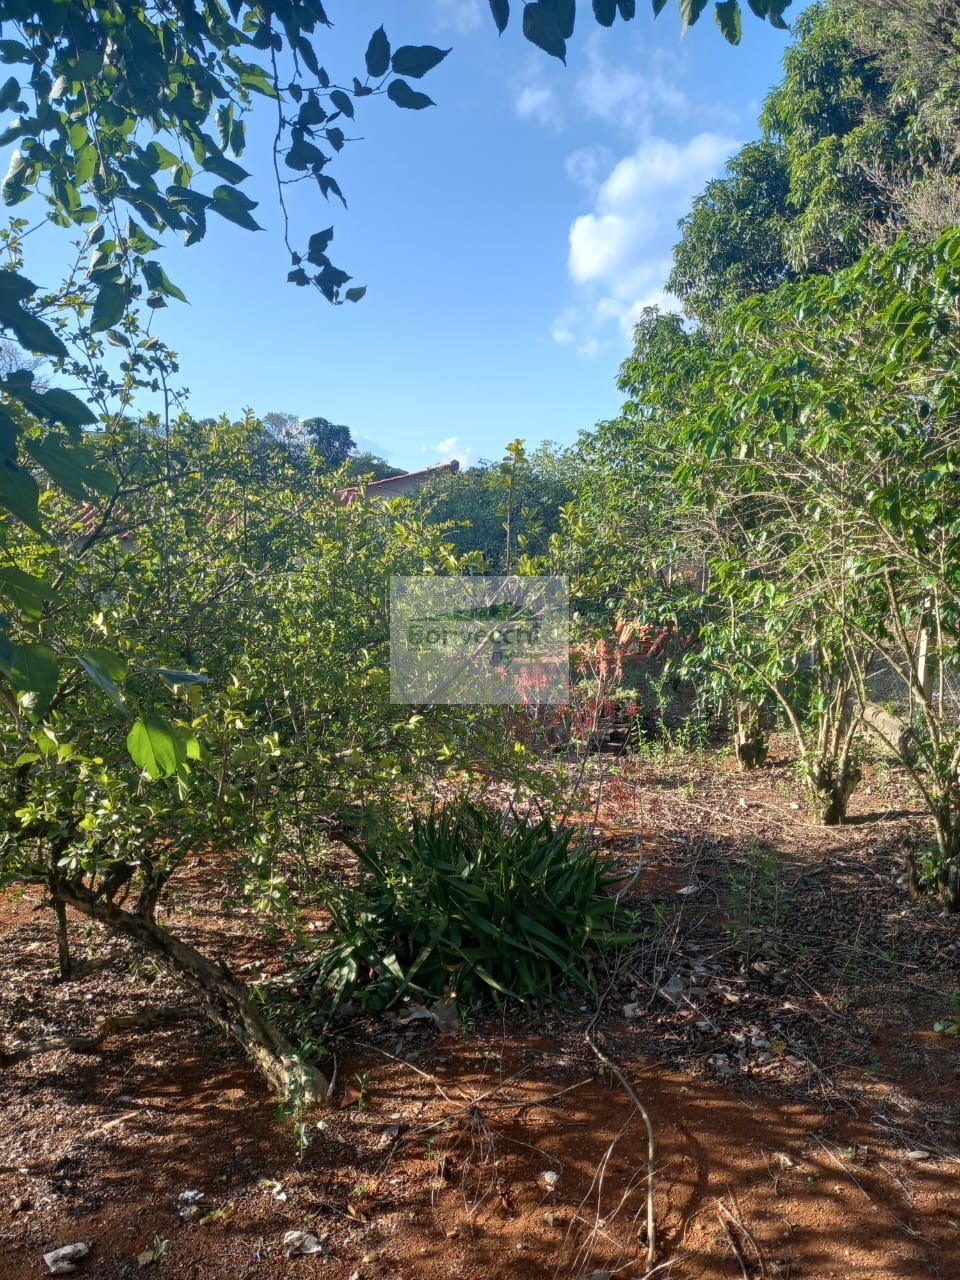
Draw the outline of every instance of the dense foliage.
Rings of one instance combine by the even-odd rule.
[[[473,554],[475,564],[490,573],[532,570],[549,562],[551,546],[555,545],[574,493],[573,462],[546,443],[529,455],[522,441],[512,441],[500,463],[485,462],[432,480],[423,493],[423,502],[432,522],[441,524],[453,546],[463,555]]]
[[[649,311],[637,327],[633,355],[622,365],[623,413],[583,439],[582,543],[601,583],[611,527],[621,616],[659,619],[697,637],[684,668],[736,726],[742,762],[756,765],[764,756],[763,725],[775,714],[794,737],[800,774],[816,821],[843,822],[870,735],[907,767],[930,814],[936,841],[910,861],[911,886],[932,891],[948,908],[960,907],[960,739],[953,681],[960,667],[960,620],[957,616],[958,326],[960,239],[955,214],[960,27],[955,12],[932,2],[918,7],[937,22],[901,5],[879,24],[876,6],[851,2],[808,9],[764,113],[765,137],[735,156],[726,178],[710,183],[683,226],[672,282],[693,320]],[[933,71],[916,52],[924,41],[938,41],[948,59]],[[940,192],[940,204],[915,205],[919,190]],[[893,57],[897,40],[906,42],[907,58]]]

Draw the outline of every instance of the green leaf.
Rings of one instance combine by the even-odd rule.
[[[80,399],[67,390],[60,388],[53,388],[47,391],[36,394],[35,401],[31,401],[31,409],[48,421],[58,422],[69,428],[79,428],[96,423],[96,417]]]
[[[31,351],[56,357],[66,357],[67,349],[49,326],[34,315],[23,310],[21,303],[37,292],[37,286],[14,271],[0,271],[0,325],[13,331],[20,344]]]
[[[697,22],[709,0],[679,0],[679,5],[683,25],[682,29],[684,34],[688,28]]]
[[[68,354],[67,349],[61,340],[47,324],[31,313],[19,310],[12,315],[0,316],[0,323],[11,329],[22,346],[33,353],[47,355],[57,358],[65,358]]]
[[[177,753],[175,737],[169,725],[155,713],[150,713],[136,721],[127,736],[126,745],[133,762],[153,780],[172,775],[176,771]]]
[[[161,677],[166,684],[171,687],[197,685],[208,683],[210,678],[205,674],[183,670],[163,668],[153,668]]]
[[[598,23],[603,26],[608,27],[612,26],[615,20],[616,14],[616,0],[593,0],[593,7],[594,15]]]
[[[0,308],[17,304],[30,297],[38,291],[38,286],[25,277],[12,270],[5,270],[0,273]]]
[[[617,0],[618,10],[623,21],[630,21],[635,17],[636,7],[636,0]],[[667,0],[655,0],[655,5],[659,2],[661,9]],[[659,10],[655,6],[655,15]]]
[[[16,422],[4,408],[0,405],[0,462],[16,463],[19,433],[19,429]]]
[[[59,668],[55,655],[46,645],[13,645],[12,661],[8,653],[0,653],[0,670],[7,678],[18,699],[31,720],[35,722],[43,718],[50,706],[56,693],[59,675]]]
[[[95,684],[109,696],[117,708],[126,712],[125,704],[116,683],[126,678],[126,665],[118,655],[108,650],[100,649],[92,649],[81,654],[78,660],[81,666]]]
[[[188,301],[185,294],[169,280],[159,263],[152,261],[146,261],[143,266],[143,274],[148,287],[152,290],[184,302]]]
[[[431,46],[408,46],[401,46],[393,55],[391,62],[392,71],[395,75],[420,78],[434,68],[447,56],[450,51]]]
[[[715,18],[725,39],[733,45],[739,44],[742,36],[742,30],[741,13],[738,0],[719,0],[715,8]]]
[[[307,259],[313,264],[319,266],[324,263],[326,251],[334,237],[334,228],[330,227],[314,234],[309,237]]]
[[[434,105],[434,101],[426,95],[415,91],[403,80],[393,80],[388,87],[387,92],[388,97],[398,106],[405,109],[418,110]]]
[[[250,176],[247,170],[221,153],[216,153],[207,157],[202,164],[204,170],[224,179],[227,183],[236,184]]]
[[[554,14],[556,23],[562,37],[566,40],[571,38],[574,33],[576,0],[540,0],[540,3]]]
[[[322,123],[326,118],[327,114],[314,93],[310,93],[303,102],[300,107],[297,120],[299,127],[305,128]]]
[[[30,62],[34,56],[26,46],[19,42],[11,40],[0,40],[0,61],[7,64],[18,62]]]
[[[353,101],[349,95],[344,91],[339,89],[334,89],[330,95],[330,99],[335,108],[349,118],[354,118],[355,113]]]
[[[43,532],[38,511],[39,489],[36,481],[29,471],[13,462],[7,460],[0,463],[0,506],[19,518],[25,525],[39,533]]]
[[[382,25],[375,31],[370,40],[365,55],[366,68],[369,76],[374,79],[379,79],[387,73],[390,65],[390,44]]]
[[[531,42],[549,54],[558,58],[565,63],[566,43],[561,33],[555,13],[541,0],[536,0],[524,7],[523,20],[523,35]]]
[[[360,301],[365,295],[367,290],[365,286],[358,286],[346,290],[345,297],[346,300],[353,303]]]
[[[37,620],[43,615],[43,604],[56,598],[56,592],[43,580],[35,577],[16,567],[10,566],[0,568],[0,592],[7,596],[26,617],[32,620]]]
[[[258,204],[234,187],[220,185],[214,191],[210,208],[224,218],[245,229],[254,231],[262,229],[249,212]]]
[[[489,0],[490,9],[497,27],[498,33],[502,35],[509,21],[509,0]]]
[[[120,322],[126,309],[129,293],[127,284],[108,282],[101,287],[94,304],[90,326],[91,334],[112,328]]]
[[[57,486],[69,495],[79,500],[85,499],[93,492],[110,496],[116,489],[116,479],[112,474],[95,465],[95,455],[85,448],[71,447],[62,437],[49,436],[43,441],[27,440],[24,446],[37,463],[44,468]]]
[[[0,88],[0,110],[9,110],[17,100],[20,94],[20,85],[16,78],[11,76]]]

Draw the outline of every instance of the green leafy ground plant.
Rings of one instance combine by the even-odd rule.
[[[524,1001],[551,993],[559,981],[591,987],[590,953],[631,940],[629,914],[614,895],[620,876],[597,860],[573,830],[556,828],[549,820],[532,821],[462,801],[424,817],[415,817],[408,833],[377,836],[353,846],[362,871],[358,886],[343,889],[329,902],[336,934],[316,965],[320,981],[337,1003],[355,995],[365,1005],[383,1009],[407,994],[438,997],[446,994],[464,1002],[509,997]]]

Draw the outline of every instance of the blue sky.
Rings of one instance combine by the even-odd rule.
[[[335,79],[361,73],[369,34],[383,21],[392,43],[435,43],[453,51],[420,85],[438,104],[422,112],[401,111],[380,97],[359,102],[352,143],[332,167],[350,207],[328,204],[306,184],[293,189],[293,224],[303,235],[335,223],[331,257],[369,289],[362,303],[332,309],[315,291],[290,287],[270,166],[271,103],[250,120],[246,190],[262,202],[256,215],[266,231],[251,235],[217,219],[204,242],[187,250],[173,243],[164,253],[165,270],[191,298],[162,312],[154,329],[176,350],[195,415],[277,410],[347,423],[358,441],[410,469],[458,456],[464,463],[499,456],[508,440],[573,442],[578,432],[618,412],[617,373],[639,307],[660,300],[678,219],[736,146],[756,135],[760,102],[777,78],[788,37],[745,15],[741,47],[727,47],[708,13],[682,40],[675,4],[654,21],[646,4],[634,22],[605,31],[595,25],[585,2],[565,67],[522,40],[518,13],[499,39],[485,0],[329,0],[335,32],[321,36],[323,61]],[[26,273],[50,286],[70,254],[67,233],[27,247]]]

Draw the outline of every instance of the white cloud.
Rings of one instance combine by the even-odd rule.
[[[633,134],[654,132],[662,116],[674,123],[692,118],[696,112],[695,104],[678,85],[682,77],[682,60],[658,51],[651,54],[641,53],[632,64],[622,64],[607,60],[601,49],[602,36],[596,33],[585,44],[585,68],[571,80],[568,73],[552,69],[545,72],[542,62],[528,61],[513,105],[520,118],[553,128],[561,128],[572,118],[598,120]]]
[[[514,104],[516,113],[521,119],[534,121],[539,124],[559,130],[563,125],[563,114],[557,96],[552,88],[543,84],[529,84],[522,87],[517,96]]]
[[[464,465],[472,454],[472,448],[462,445],[458,436],[451,436],[434,444],[422,445],[420,451],[423,455],[428,455],[437,463],[444,463],[457,459]]]
[[[618,161],[594,190],[593,209],[577,217],[570,226],[568,269],[578,291],[576,305],[565,310],[553,325],[553,339],[590,355],[613,325],[628,339],[645,306],[670,304],[663,288],[670,269],[672,247],[677,237],[676,225],[707,180],[721,171],[724,162],[739,144],[731,137],[705,131],[680,144],[655,136],[647,136],[633,152]]]
[[[553,320],[551,334],[554,342],[560,345],[573,345],[576,341],[576,330],[580,317],[580,313],[576,307],[569,307]]]
[[[590,115],[630,130],[651,130],[659,113],[668,113],[673,119],[687,117],[693,109],[689,98],[677,85],[681,75],[678,61],[659,52],[646,59],[646,69],[638,69],[636,65],[617,64],[606,59],[600,49],[600,37],[597,32],[588,42],[586,49],[587,67],[577,78],[575,92],[582,107]],[[665,74],[663,65],[667,62],[671,63]]]
[[[568,178],[594,195],[600,185],[604,173],[608,172],[613,163],[613,154],[608,147],[600,145],[581,147],[571,153],[565,161],[565,168]]]
[[[462,33],[473,31],[479,28],[484,20],[480,0],[433,0],[436,21],[441,28],[448,28]]]
[[[591,213],[577,218],[572,225],[569,234],[569,267],[572,277],[579,283],[605,279],[615,271],[629,250],[633,229],[627,219],[620,215],[612,213],[599,215]]]

